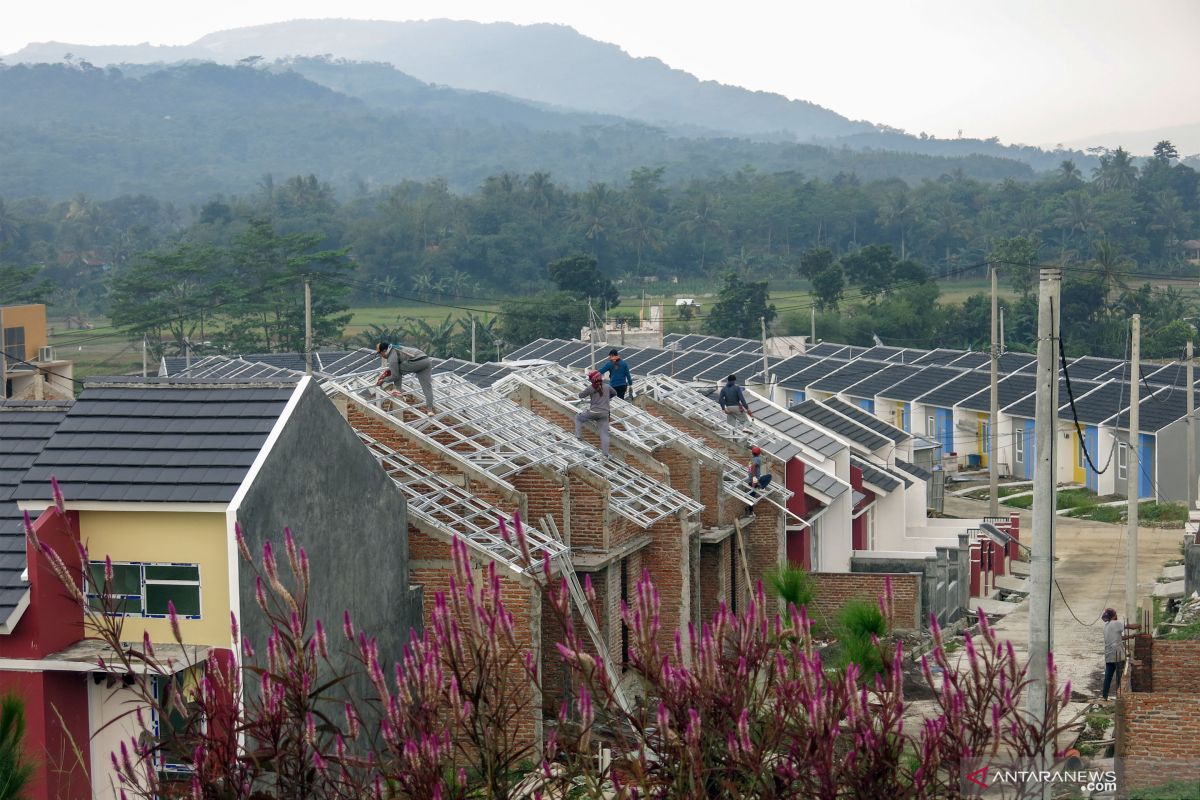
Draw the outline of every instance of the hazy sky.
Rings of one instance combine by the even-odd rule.
[[[700,77],[810,100],[848,116],[944,136],[999,136],[1003,141],[1050,145],[1110,133],[1200,124],[1200,0],[871,0],[794,0],[722,2],[530,0],[422,0],[387,2],[376,0],[211,0],[195,3],[136,0],[32,2],[5,0],[0,15],[0,53],[11,52],[31,41],[52,40],[90,44],[129,43],[185,44],[213,30],[305,17],[345,17],[394,20],[432,18],[565,23],[592,37],[617,44],[636,56],[654,56]]]

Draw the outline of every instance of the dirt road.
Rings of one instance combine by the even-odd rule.
[[[1055,553],[1058,558],[1054,574],[1058,584],[1053,593],[1052,648],[1061,679],[1069,679],[1077,692],[1099,697],[1103,675],[1101,623],[1096,621],[1105,607],[1115,608],[1123,620],[1125,615],[1125,525],[1104,524],[1059,517],[1056,529]],[[1180,529],[1141,528],[1139,535],[1139,595],[1149,595],[1165,561],[1178,557],[1182,533]],[[1027,652],[1029,602],[1025,599],[1014,611],[997,623],[996,628],[1001,638],[1011,639],[1022,659]],[[946,496],[946,513],[962,517],[978,517],[986,514],[986,503]],[[1030,545],[1032,528],[1029,512],[1023,512],[1021,520],[1022,541]]]

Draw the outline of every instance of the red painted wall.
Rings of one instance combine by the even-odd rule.
[[[805,463],[798,458],[793,457],[785,465],[785,488],[792,493],[792,497],[786,502],[788,510],[800,517],[806,516],[808,509],[808,499],[805,494]]]
[[[27,543],[27,560],[30,582],[30,603],[13,632],[6,636],[0,636],[0,657],[17,658],[40,658],[60,650],[84,638],[83,612],[76,600],[69,595],[44,554],[34,552],[32,543]],[[78,549],[79,533],[77,512],[60,513],[52,506],[42,513],[34,523],[34,531],[43,545],[53,548],[78,586],[82,583],[81,561]]]
[[[89,753],[88,674],[79,672],[30,672],[0,671],[0,692],[17,694],[24,701],[27,724],[25,751],[36,765],[30,796],[31,800],[84,800],[91,797]],[[31,601],[11,635],[0,636],[0,657],[39,659],[65,648],[84,638],[83,613],[53,570],[49,559],[27,542]],[[42,513],[33,525],[40,543],[55,550],[73,579],[81,582],[78,517],[75,512],[59,513],[53,506]]]

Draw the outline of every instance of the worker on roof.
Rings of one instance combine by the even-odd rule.
[[[610,349],[607,360],[598,367],[599,374],[609,373],[609,382],[617,397],[624,400],[628,391],[632,400],[632,381],[629,366],[621,357],[617,349]]]
[[[745,427],[749,424],[747,418],[753,416],[747,403],[744,391],[737,383],[737,377],[734,373],[728,376],[726,384],[719,390],[718,401],[721,408],[726,414],[728,422],[736,427]]]
[[[582,440],[583,425],[587,422],[595,422],[598,429],[601,449],[605,457],[609,457],[609,426],[611,399],[615,394],[614,388],[604,382],[601,372],[593,370],[588,373],[588,386],[578,394],[579,398],[588,400],[588,407],[575,416],[575,437]]]
[[[772,474],[762,472],[762,449],[758,446],[751,446],[751,459],[748,466],[748,483],[751,489],[750,496],[754,498],[758,498],[758,490],[765,491],[772,481]],[[753,510],[753,505],[747,505],[746,511],[749,515]]]
[[[423,390],[428,411],[433,413],[435,409],[432,379],[432,359],[424,352],[416,348],[396,345],[381,341],[376,344],[376,352],[387,364],[376,383],[378,387],[386,382],[391,384],[393,393],[398,396],[402,393],[402,374],[407,373],[415,374]]]

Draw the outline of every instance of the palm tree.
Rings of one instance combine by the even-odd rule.
[[[636,254],[635,274],[641,276],[641,267],[644,253],[648,250],[656,251],[662,248],[661,232],[656,225],[655,215],[652,209],[641,203],[635,203],[628,212],[628,226],[626,230],[631,236],[634,242]]]
[[[554,186],[549,173],[540,171],[535,171],[526,180],[526,186],[530,199],[530,205],[534,212],[540,229],[543,225],[544,221],[553,203]]]
[[[23,754],[23,743],[26,727],[23,702],[18,696],[10,694],[0,699],[0,800],[18,800],[27,796],[26,791],[32,779],[34,766]]]
[[[1053,224],[1063,232],[1062,250],[1065,254],[1067,240],[1074,241],[1077,233],[1082,234],[1084,241],[1094,225],[1094,217],[1092,203],[1090,198],[1083,190],[1076,190],[1063,195],[1063,204],[1058,210],[1053,218]]]
[[[1100,164],[1092,171],[1103,191],[1130,190],[1136,185],[1137,171],[1130,153],[1119,146],[1116,150],[1103,154],[1100,159]]]
[[[1135,264],[1132,260],[1120,254],[1115,247],[1107,241],[1101,241],[1096,243],[1094,256],[1091,265],[1101,281],[1105,294],[1106,303],[1113,287],[1124,287],[1123,276]]]
[[[700,272],[703,273],[705,269],[708,236],[720,231],[723,227],[717,217],[717,203],[715,198],[707,192],[700,192],[696,197],[694,205],[684,224],[685,229],[693,235],[698,235],[700,239],[701,251]]]
[[[1057,172],[1060,179],[1069,184],[1074,184],[1082,181],[1082,172],[1072,159],[1066,159],[1061,162]]]
[[[1150,225],[1150,229],[1162,231],[1164,238],[1164,250],[1168,252],[1177,241],[1179,232],[1187,226],[1188,222],[1187,212],[1178,195],[1170,190],[1164,190],[1155,193],[1153,199],[1154,211]]]
[[[402,327],[403,340],[423,350],[430,355],[436,357],[444,357],[450,354],[451,340],[459,323],[448,314],[445,320],[433,324],[423,319],[412,317],[406,317],[407,324]]]
[[[900,260],[907,260],[906,241],[906,231],[917,213],[917,205],[907,191],[895,191],[885,195],[879,209],[877,221],[887,227],[895,226],[899,228],[900,240]]]
[[[608,227],[614,193],[604,182],[591,184],[581,197],[574,215],[575,221],[583,231],[584,237],[592,243],[592,254],[596,255],[599,246]]]
[[[351,340],[351,344],[357,343],[369,348],[374,349],[377,343],[381,341],[392,343],[398,343],[404,339],[406,330],[399,326],[385,326],[372,323],[367,328],[360,332]]]

